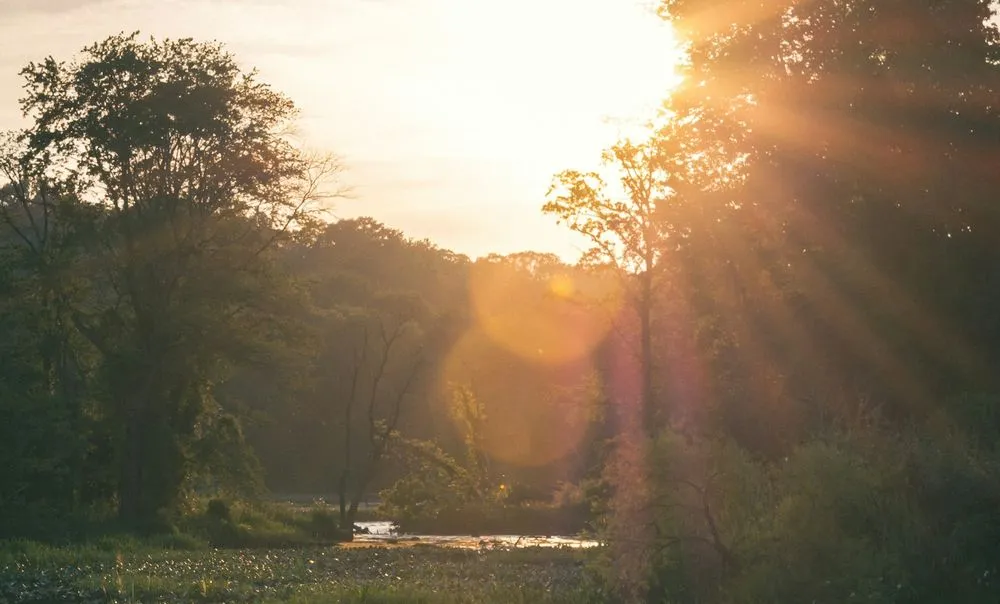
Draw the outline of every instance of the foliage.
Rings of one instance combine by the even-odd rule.
[[[233,418],[218,408],[211,389],[232,363],[251,363],[255,344],[281,328],[273,304],[280,300],[268,253],[288,231],[308,224],[313,207],[323,194],[322,179],[337,168],[331,160],[315,162],[290,145],[283,133],[295,111],[291,102],[244,73],[219,45],[180,40],[138,42],[136,35],[119,35],[84,49],[78,61],[30,63],[22,72],[26,82],[22,108],[31,125],[3,149],[5,188],[2,217],[15,253],[29,262],[12,274],[35,285],[44,324],[41,372],[49,373],[50,393],[66,410],[70,428],[84,440],[69,457],[80,478],[90,483],[91,464],[118,465],[113,492],[122,519],[136,527],[151,527],[180,504],[185,487],[195,473],[253,489],[255,470]],[[72,505],[86,487],[62,499]],[[70,267],[75,278],[61,282]]]
[[[985,599],[994,573],[990,550],[970,535],[991,539],[996,523],[993,514],[997,397],[997,254],[996,171],[987,168],[995,154],[1000,45],[993,3],[983,0],[952,2],[709,2],[701,0],[663,0],[660,13],[673,24],[687,52],[681,86],[672,93],[645,143],[617,145],[608,152],[632,184],[654,182],[628,160],[662,168],[652,222],[626,209],[644,195],[625,195],[618,206],[597,176],[568,171],[557,175],[557,195],[546,208],[595,241],[597,253],[621,253],[599,237],[608,236],[620,246],[651,223],[656,234],[657,295],[649,298],[643,364],[657,367],[656,380],[645,379],[646,404],[670,409],[666,424],[633,413],[634,389],[608,389],[617,413],[612,451],[606,462],[604,534],[610,545],[602,570],[619,597],[639,601],[925,601]],[[613,350],[603,376],[614,384],[629,357]],[[950,583],[969,592],[945,595],[941,586]]]
[[[217,520],[221,522],[232,521],[232,515],[230,507],[227,501],[219,498],[214,498],[208,501],[206,512],[206,516]]]
[[[922,414],[958,390],[992,388],[997,312],[988,301],[997,293],[992,271],[997,247],[988,242],[998,226],[995,202],[996,171],[984,169],[1000,123],[992,98],[998,86],[998,38],[992,3],[985,0],[877,4],[851,1],[835,4],[768,1],[745,11],[704,11],[710,3],[688,0],[667,0],[661,7],[691,49],[686,81],[669,102],[675,114],[699,131],[698,144],[727,147],[724,155],[740,162],[739,177],[715,189],[732,207],[720,228],[729,235],[730,250],[719,250],[742,289],[744,315],[733,322],[747,328],[753,310],[762,319],[784,324],[786,347],[809,359],[814,371],[800,380],[786,380],[800,395],[806,389],[845,390],[845,398],[876,400],[897,415]],[[766,290],[781,289],[777,299]]]
[[[837,431],[799,446],[784,459],[774,462],[752,457],[732,442],[695,443],[667,434],[656,443],[657,491],[653,499],[656,513],[650,520],[636,515],[630,521],[649,523],[648,560],[611,555],[618,541],[630,536],[619,528],[606,535],[611,545],[603,564],[606,581],[624,598],[634,593],[623,579],[642,575],[647,595],[672,601],[747,602],[802,601],[829,602],[869,601],[934,602],[957,596],[964,601],[984,601],[995,588],[997,511],[996,453],[955,440],[944,445],[926,434],[927,427],[913,427],[900,435],[879,427],[863,431]],[[691,466],[699,458],[704,466]]]
[[[456,424],[465,446],[465,472],[476,494],[487,492],[492,486],[487,450],[485,442],[485,433],[487,420],[486,409],[468,385],[453,385],[452,405],[449,409],[450,416]]]
[[[261,495],[264,489],[259,461],[246,442],[238,418],[216,406],[215,412],[207,411],[199,424],[191,449],[192,458],[196,461],[196,469],[186,479],[194,492],[212,492],[247,498],[253,498]]]
[[[591,518],[590,501],[585,498],[581,488],[563,483],[552,495],[550,501],[531,500],[520,496],[522,488],[508,481],[498,482],[481,473],[476,456],[467,456],[464,465],[444,452],[434,442],[407,440],[398,448],[405,472],[393,485],[381,492],[381,513],[397,522],[403,531],[436,534],[577,534]],[[468,403],[469,390],[460,388],[456,393],[457,401]]]
[[[213,547],[239,548],[304,547],[320,544],[330,544],[351,540],[350,532],[341,530],[334,514],[326,507],[314,507],[306,509],[298,509],[276,504],[251,503],[245,500],[233,500],[214,498],[205,503],[199,500],[193,511],[178,518],[173,534],[178,537],[186,537]]]
[[[425,521],[446,518],[469,507],[485,503],[482,496],[480,478],[476,473],[476,468],[461,464],[432,442],[407,440],[399,452],[405,472],[392,486],[381,492],[382,506],[384,513],[406,527],[416,521]]]
[[[603,153],[603,161],[616,173],[621,186],[611,190],[597,172],[584,174],[574,170],[567,170],[557,174],[548,193],[548,202],[542,207],[542,211],[554,215],[571,229],[585,236],[591,245],[581,259],[581,264],[612,267],[618,276],[628,281],[628,317],[633,313],[638,323],[638,343],[627,342],[639,349],[641,383],[638,397],[641,402],[644,423],[651,432],[663,422],[655,406],[653,333],[654,297],[661,260],[666,250],[667,233],[658,219],[658,208],[668,203],[676,193],[670,186],[672,167],[655,141],[639,143],[624,139]]]

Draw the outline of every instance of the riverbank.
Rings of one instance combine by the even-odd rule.
[[[205,549],[189,551],[107,541],[85,545],[56,547],[20,541],[0,543],[0,601],[20,604],[50,602],[83,603],[120,602],[240,602],[251,603],[362,602],[491,603],[596,602],[603,601],[585,569],[592,552],[567,548],[491,549],[466,550],[431,546],[405,547],[308,547],[277,549]]]

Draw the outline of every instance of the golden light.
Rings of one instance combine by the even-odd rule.
[[[290,97],[302,111],[299,135],[305,145],[341,154],[349,168],[343,177],[363,203],[338,205],[339,217],[371,215],[418,238],[428,237],[444,247],[475,255],[518,249],[547,249],[574,259],[583,243],[537,210],[553,173],[569,167],[587,168],[625,130],[648,118],[678,81],[676,41],[671,26],[654,14],[652,0],[511,0],[502,3],[473,0],[419,0],[367,1],[297,0],[288,3],[229,0],[186,1],[181,12],[170,2],[128,2],[115,9],[116,22],[126,31],[139,30],[148,35],[222,41],[246,68],[259,67],[262,80]],[[0,32],[13,52],[0,60],[0,129],[18,127],[19,67],[48,54],[64,58],[108,34],[100,12],[65,1],[66,11],[26,12],[0,20]],[[54,22],[58,15],[58,35],[38,37],[29,33]]]
[[[394,85],[407,112],[424,117],[436,135],[435,144],[446,154],[466,158],[497,159],[514,164],[544,164],[549,173],[593,158],[617,137],[624,121],[648,119],[678,80],[676,69],[679,56],[673,30],[644,3],[633,0],[511,0],[502,4],[456,0],[442,0],[420,19],[434,26],[433,61],[423,65]]]
[[[547,284],[535,283],[514,268],[500,263],[479,262],[471,268],[469,279],[469,293],[477,324],[494,342],[506,350],[532,362],[544,364],[560,364],[587,357],[611,329],[611,314],[596,311],[586,300],[574,300],[575,285],[571,275],[555,275]]]
[[[552,294],[560,298],[568,299],[576,292],[576,288],[572,278],[566,275],[556,275],[549,280],[549,289]]]
[[[459,339],[444,362],[439,380],[439,391],[443,400],[449,400],[456,384],[469,385],[473,394],[484,409],[485,420],[481,422],[478,441],[484,451],[492,460],[524,467],[537,467],[565,458],[577,451],[594,417],[598,386],[594,365],[589,358],[582,358],[559,365],[537,363],[505,349],[480,328],[471,328]],[[462,421],[448,414],[460,434],[466,429]]]

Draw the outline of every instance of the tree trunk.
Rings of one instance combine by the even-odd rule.
[[[347,512],[347,528],[353,531],[354,522],[356,518],[360,500],[360,497],[353,497]]]
[[[349,528],[347,510],[347,491],[349,480],[349,466],[345,465],[344,469],[342,470],[338,484],[339,521],[341,528],[345,529]]]
[[[640,325],[640,333],[641,390],[642,415],[645,431],[650,436],[655,438],[658,428],[658,417],[653,389],[653,355],[651,318],[652,312],[652,278],[651,269],[647,269],[640,277],[641,281],[641,290],[639,303]]]
[[[345,415],[344,452],[344,464],[339,478],[338,486],[339,519],[341,528],[350,530],[351,526],[348,522],[347,510],[348,500],[348,490],[351,482],[352,456],[352,412],[353,400],[348,405]]]
[[[149,435],[150,419],[149,415],[150,403],[149,398],[153,392],[154,374],[149,370],[141,380],[128,380],[122,385],[136,390],[123,396],[126,401],[125,436],[122,453],[119,492],[119,519],[130,529],[144,529],[149,527],[156,510],[151,510],[144,482],[144,471],[151,459],[147,442]]]
[[[121,469],[118,516],[120,521],[126,526],[132,528],[138,528],[143,521],[144,512],[142,502],[142,472],[144,453],[142,443],[143,421],[137,408],[133,408],[130,412],[127,419],[125,439]]]
[[[368,462],[367,467],[362,467],[354,490],[351,496],[348,509],[345,517],[346,523],[344,527],[352,530],[356,519],[358,509],[365,492],[375,477],[377,461],[380,454],[372,453],[373,457]]]

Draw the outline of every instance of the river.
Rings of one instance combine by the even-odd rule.
[[[393,529],[393,523],[389,521],[356,522],[362,529],[368,528],[369,534],[355,534],[354,543],[369,544],[409,543],[471,549],[505,547],[517,548],[528,547],[557,547],[586,548],[598,546],[600,542],[569,536],[503,535],[447,535],[397,534]]]

